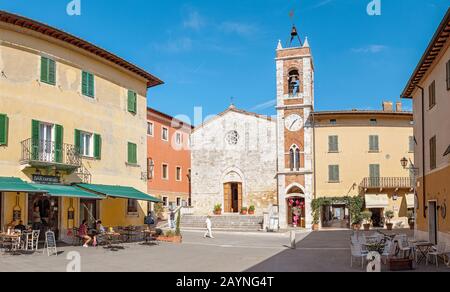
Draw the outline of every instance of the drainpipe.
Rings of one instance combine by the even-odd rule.
[[[426,193],[426,169],[425,162],[426,164],[425,155],[425,97],[424,88],[418,85],[415,86],[420,89],[422,94],[421,97],[422,115],[421,120],[422,118],[422,155],[423,187],[423,214],[424,218],[427,218]]]

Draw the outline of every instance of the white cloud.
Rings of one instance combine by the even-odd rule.
[[[201,16],[199,12],[195,10],[191,10],[188,14],[188,18],[184,20],[183,25],[184,29],[185,28],[196,30],[199,30],[204,27],[205,23],[206,23],[205,19]]]
[[[193,45],[193,41],[191,38],[187,37],[180,37],[182,38],[172,39],[164,43],[154,43],[153,46],[156,50],[161,51],[175,53],[192,50]]]
[[[354,48],[353,47],[352,52],[357,53],[370,53],[374,54],[382,52],[388,49],[388,47],[384,45],[380,45],[372,44],[374,45],[370,45],[358,48]]]
[[[220,30],[226,33],[233,33],[242,36],[246,37],[250,36],[254,34],[258,31],[257,27],[255,25],[246,23],[230,21],[227,21],[220,24],[219,27]]]
[[[272,100],[267,101],[263,103],[257,105],[251,108],[250,111],[256,111],[263,110],[274,107],[275,106],[277,102],[276,99],[272,99]]]

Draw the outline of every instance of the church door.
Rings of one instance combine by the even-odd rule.
[[[226,183],[228,184],[224,184],[224,209],[225,213],[238,213],[241,211],[242,205],[242,198],[243,200],[242,191],[242,184],[240,183]]]

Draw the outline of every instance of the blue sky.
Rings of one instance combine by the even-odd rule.
[[[274,114],[273,101],[275,97],[275,50],[278,40],[287,41],[291,29],[290,10],[295,9],[295,22],[303,39],[307,35],[313,51],[316,74],[316,110],[347,109],[379,109],[383,100],[396,101],[450,4],[450,0],[381,0],[382,16],[369,16],[366,12],[366,6],[372,0],[230,0],[222,1],[134,0],[126,1],[104,0],[82,0],[82,16],[67,16],[65,7],[71,0],[18,0],[10,1],[0,0],[0,9],[23,15],[59,28],[92,42],[134,63],[161,78],[167,84],[149,90],[149,105],[168,114],[193,116],[193,107],[202,106],[204,116],[221,112],[229,105],[231,95],[237,107],[265,114]]]

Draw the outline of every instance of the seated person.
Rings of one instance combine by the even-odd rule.
[[[92,239],[88,234],[88,229],[87,220],[83,220],[83,221],[79,228],[78,235],[83,241],[83,247],[88,247],[88,245],[94,238],[94,242],[96,241],[95,236]]]
[[[98,220],[96,224],[96,229],[99,234],[103,234],[106,233],[106,230],[102,224],[102,221]]]
[[[22,233],[27,230],[26,226],[23,225],[23,221],[21,220],[20,219],[18,226],[17,224],[14,228],[14,230],[18,230],[22,232]]]

